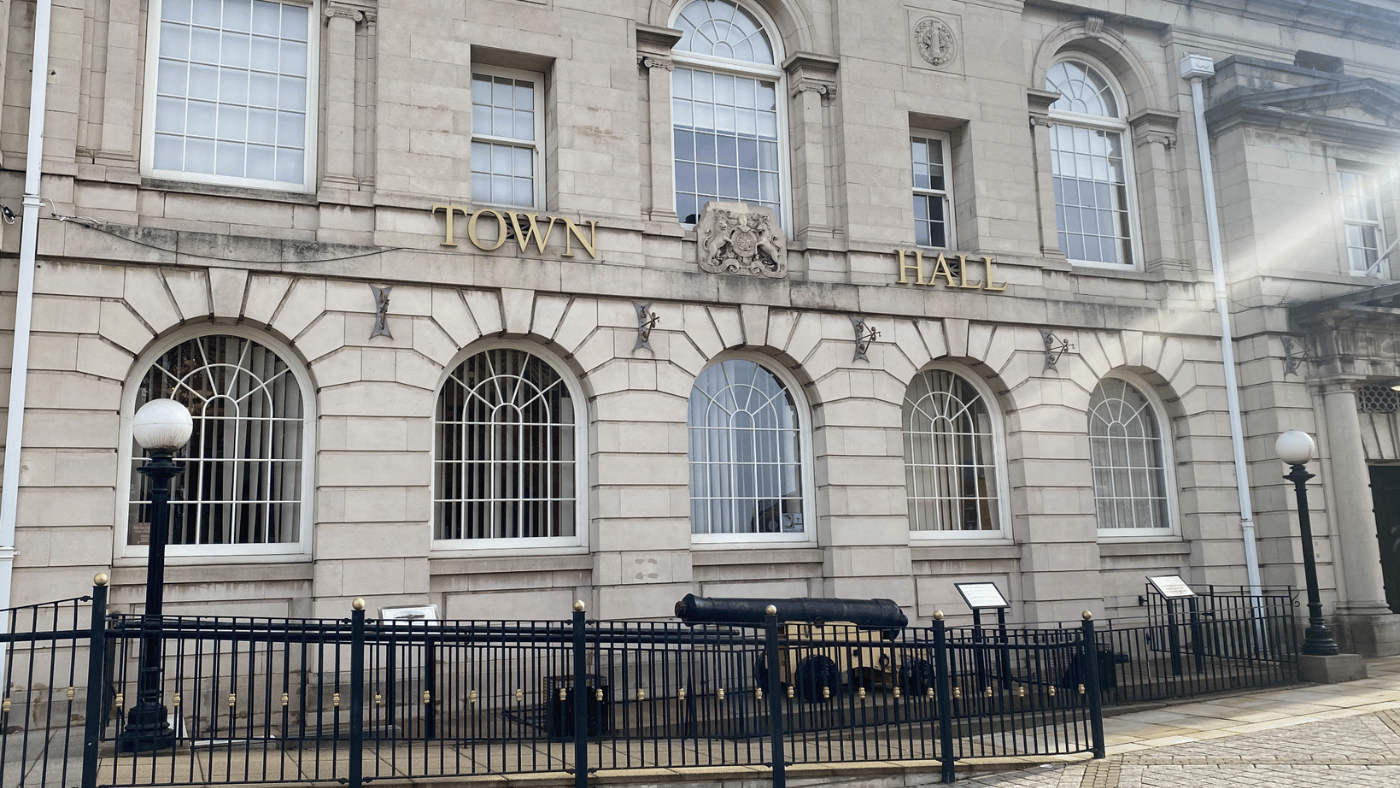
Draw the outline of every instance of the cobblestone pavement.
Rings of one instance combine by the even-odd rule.
[[[1102,760],[1042,765],[1014,771],[960,776],[959,784],[1003,788],[1209,788],[1345,786],[1349,788],[1400,788],[1400,661],[1393,659],[1371,662],[1371,679],[1344,685],[1312,686],[1165,708],[1107,719],[1109,754]]]

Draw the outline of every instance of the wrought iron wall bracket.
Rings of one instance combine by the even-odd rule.
[[[855,341],[853,361],[869,361],[867,354],[870,344],[877,340],[880,334],[874,327],[867,325],[865,317],[852,315],[850,318],[852,322]]]
[[[655,313],[651,311],[651,302],[633,302],[637,313],[638,322],[637,331],[637,340],[633,350],[643,349],[652,350],[649,341],[651,330],[659,323],[660,317]]]
[[[1302,364],[1311,362],[1305,339],[1285,335],[1281,337],[1284,350],[1285,376],[1298,374],[1298,371]]]
[[[1058,371],[1056,366],[1058,362],[1065,354],[1073,349],[1073,345],[1068,342],[1057,337],[1053,330],[1041,329],[1040,331],[1045,348],[1045,369]]]

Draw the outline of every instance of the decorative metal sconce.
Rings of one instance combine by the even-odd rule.
[[[651,330],[659,323],[660,317],[650,310],[651,302],[633,302],[637,313],[638,323],[637,331],[638,335],[634,350],[643,349],[652,350],[649,341]]]
[[[1310,361],[1307,344],[1305,339],[1285,335],[1281,337],[1285,355],[1285,376],[1297,374],[1301,365]]]
[[[1045,347],[1045,369],[1058,371],[1056,365],[1066,352],[1072,351],[1073,347],[1067,340],[1063,340],[1057,337],[1052,330],[1042,329],[1040,331]]]
[[[393,286],[381,286],[370,285],[376,304],[376,316],[374,326],[370,338],[381,336],[393,339],[387,324],[387,311],[390,301],[389,295]]]
[[[852,322],[855,340],[855,345],[853,361],[860,360],[869,361],[867,354],[870,344],[877,340],[880,334],[874,327],[867,325],[865,317],[852,315],[850,318]]]

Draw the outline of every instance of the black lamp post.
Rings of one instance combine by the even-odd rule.
[[[1338,645],[1323,619],[1317,577],[1306,487],[1306,482],[1315,476],[1304,468],[1315,448],[1314,440],[1306,433],[1296,430],[1288,430],[1277,439],[1275,449],[1280,459],[1291,466],[1290,473],[1282,477],[1294,483],[1299,517],[1309,615],[1309,624],[1306,630],[1302,654],[1316,656],[1333,656],[1341,653]]]
[[[157,399],[146,403],[135,415],[132,426],[133,438],[148,452],[149,460],[137,469],[151,480],[149,552],[143,627],[145,631],[141,642],[137,702],[128,713],[126,725],[118,741],[119,749],[128,752],[160,750],[174,746],[175,733],[169,725],[166,708],[162,702],[162,641],[159,627],[163,611],[165,552],[167,544],[171,480],[183,471],[173,460],[172,454],[185,445],[192,432],[192,419],[186,407],[171,399]]]

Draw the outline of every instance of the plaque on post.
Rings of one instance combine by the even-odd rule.
[[[1161,596],[1167,599],[1178,599],[1196,597],[1195,593],[1180,576],[1174,576],[1147,577],[1148,580]]]
[[[974,611],[989,609],[1003,609],[1010,606],[994,582],[976,582],[974,583],[955,583],[955,586],[967,605]]]

